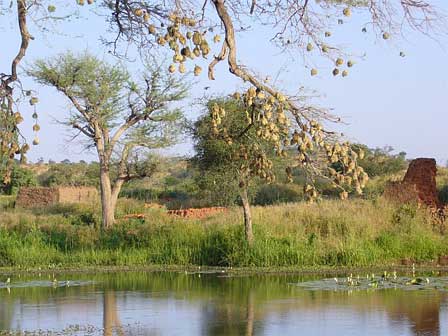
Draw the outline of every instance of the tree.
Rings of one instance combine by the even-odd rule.
[[[25,154],[29,147],[26,145],[21,146],[19,140],[20,133],[17,125],[24,120],[19,112],[14,110],[15,100],[14,92],[18,79],[18,66],[24,57],[28,47],[31,36],[28,31],[27,22],[27,4],[25,0],[17,0],[16,3],[17,18],[19,26],[20,46],[16,55],[12,60],[10,74],[0,73],[0,173],[2,176],[2,184],[7,185],[11,182],[11,174],[14,162],[15,155],[20,154]]]
[[[37,60],[28,73],[40,83],[54,87],[68,98],[74,110],[64,123],[88,139],[88,146],[95,148],[98,156],[100,168],[100,184],[103,224],[104,228],[111,227],[115,222],[114,212],[119,193],[124,183],[133,179],[152,175],[155,168],[154,162],[150,160],[140,160],[141,150],[165,147],[174,143],[179,133],[181,114],[180,109],[172,107],[172,103],[178,102],[186,96],[187,89],[180,79],[172,76],[166,76],[159,66],[148,65],[140,81],[133,81],[127,71],[118,64],[111,65],[88,54],[76,55],[66,53],[48,60]]]
[[[269,114],[273,106],[290,120],[295,131],[283,133],[274,132],[266,138],[265,125],[254,123],[252,119],[245,120],[245,127],[258,128],[255,133],[263,139],[269,138],[275,149],[286,153],[291,143],[297,145],[296,165],[305,171],[308,181],[305,187],[308,196],[316,198],[315,177],[319,176],[331,181],[332,185],[340,190],[341,199],[348,198],[344,186],[351,183],[360,194],[368,176],[357,163],[357,159],[363,155],[361,151],[357,151],[328,127],[329,123],[341,121],[324,109],[316,107],[303,92],[287,93],[239,62],[237,36],[254,25],[265,25],[273,31],[272,41],[283,50],[297,49],[305,57],[307,66],[317,57],[324,57],[334,67],[328,75],[346,77],[356,63],[347,51],[327,41],[335,25],[347,23],[352,15],[358,14],[366,22],[357,30],[359,34],[373,32],[375,37],[386,40],[408,34],[411,29],[427,34],[439,29],[446,30],[444,17],[431,5],[436,1],[424,0],[333,0],[265,1],[215,0],[200,2],[177,1],[160,3],[146,1],[110,0],[104,2],[111,12],[109,20],[112,29],[116,31],[116,38],[109,42],[116,54],[123,56],[119,42],[135,44],[143,50],[151,50],[158,46],[169,49],[173,56],[173,63],[168,67],[169,72],[185,72],[188,64],[194,60],[194,75],[200,75],[202,70],[200,56],[206,58],[213,53],[211,40],[220,47],[208,63],[208,79],[215,80],[214,68],[221,62],[226,62],[230,72],[249,85],[248,89],[239,94],[246,107],[241,113],[252,107],[255,100],[263,107],[263,114]],[[218,126],[214,128],[219,136],[225,136],[224,128]],[[279,121],[285,119],[276,117],[270,122],[281,128]],[[311,68],[310,76],[318,74],[318,68]],[[332,166],[336,163],[341,167],[337,172]],[[216,124],[217,118],[212,118],[211,122]]]
[[[38,99],[34,94],[32,90],[28,90],[24,88],[20,80],[19,71],[19,67],[27,53],[31,41],[36,38],[29,31],[30,24],[38,30],[43,31],[49,31],[51,22],[60,21],[70,16],[70,14],[64,14],[54,15],[56,6],[45,1],[41,0],[12,0],[7,2],[0,1],[0,17],[3,15],[1,28],[14,27],[7,19],[15,20],[18,24],[18,31],[11,32],[11,36],[17,37],[17,51],[10,64],[10,69],[6,72],[0,72],[0,187],[7,185],[11,180],[11,175],[15,159],[19,154],[21,162],[26,162],[26,154],[30,148],[27,140],[22,134],[19,127],[23,120],[23,116],[19,111],[19,105],[23,100],[27,100],[34,108],[33,118],[35,122],[33,129],[37,134],[32,143],[36,145],[40,144],[37,135],[40,127],[37,121],[38,115],[36,110],[36,106]]]
[[[98,179],[99,173],[99,167],[98,163],[93,162],[89,164],[77,163],[65,164],[67,163],[54,163],[50,165],[49,169],[38,176],[38,180],[41,185],[46,187],[63,186],[90,186],[99,187],[99,183]]]
[[[248,190],[251,183],[258,179],[266,180],[269,184],[275,180],[273,172],[273,159],[274,153],[268,139],[261,139],[256,133],[256,128],[247,128],[244,120],[246,116],[242,112],[246,107],[241,101],[231,98],[219,99],[209,101],[207,105],[208,113],[201,118],[195,123],[193,132],[196,154],[192,161],[200,170],[206,180],[213,179],[217,188],[224,192],[223,188],[234,189],[227,192],[231,192],[237,188],[242,204],[244,216],[245,237],[250,246],[254,240],[253,234],[252,220]],[[219,136],[217,129],[210,126],[216,118],[219,118],[219,126],[223,128],[223,135]]]
[[[393,154],[394,149],[390,145],[382,148],[369,148],[365,145],[359,144],[353,144],[353,147],[361,149],[366,153],[363,159],[359,161],[360,166],[362,166],[368,175],[371,177],[398,173],[406,169],[408,165],[406,158],[406,153],[402,151],[396,154]]]
[[[99,8],[109,11],[107,17],[111,30],[116,32],[116,37],[106,43],[113,47],[114,53],[123,56],[128,48],[121,48],[120,42],[135,44],[142,52],[152,51],[155,46],[169,47],[173,54],[173,63],[169,68],[169,72],[185,72],[187,61],[195,58],[194,74],[199,75],[202,69],[198,56],[208,57],[213,51],[210,43],[212,39],[218,46],[217,54],[208,61],[208,77],[215,80],[214,69],[220,62],[226,61],[230,72],[254,88],[282,103],[298,129],[306,133],[310,121],[335,121],[339,120],[322,109],[317,109],[303,100],[303,96],[294,93],[288,94],[278,89],[275,85],[263,80],[265,76],[256,74],[238,61],[238,48],[237,37],[255,25],[263,25],[269,27],[273,33],[270,39],[284,50],[296,49],[304,55],[308,55],[306,65],[319,56],[316,51],[335,66],[331,74],[347,76],[356,62],[348,57],[349,53],[337,46],[329,44],[326,39],[331,33],[333,26],[346,23],[352,15],[359,13],[365,23],[359,32],[371,33],[386,40],[408,34],[410,29],[430,34],[444,24],[444,19],[432,5],[436,0],[330,0],[268,1],[214,0],[202,2],[174,1],[165,2],[117,0],[88,0],[88,4],[96,4]],[[19,22],[26,22],[32,11],[43,7],[44,1],[34,1],[16,0]],[[12,107],[8,107],[4,124],[12,125],[2,134],[3,144],[8,144],[19,135]],[[6,159],[22,151],[15,145],[1,147]],[[26,25],[21,25],[22,46],[27,46],[30,37],[26,29]],[[17,77],[12,70],[12,76],[6,76],[8,82],[13,82]],[[43,8],[48,12],[53,12],[56,6],[51,5]],[[309,73],[316,76],[318,69],[313,67]],[[316,167],[308,158],[306,162],[308,167]],[[25,55],[21,46],[18,61]],[[84,5],[87,1],[79,0],[78,5]],[[325,133],[333,132],[325,129]],[[309,169],[311,173],[316,169]]]
[[[23,168],[19,166],[16,162],[12,168],[11,175],[11,179],[9,183],[3,189],[5,193],[10,195],[16,194],[20,187],[36,186],[37,182],[35,174],[29,169]]]

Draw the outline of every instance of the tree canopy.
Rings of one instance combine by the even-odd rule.
[[[314,59],[323,57],[334,68],[329,75],[346,76],[357,61],[350,56],[352,51],[334,44],[327,38],[332,35],[334,26],[348,23],[353,16],[358,16],[362,24],[354,33],[366,33],[373,38],[388,40],[405,36],[412,30],[430,35],[446,28],[443,14],[435,6],[436,2],[432,0],[311,0],[288,1],[253,0],[249,2],[237,0],[214,0],[202,2],[180,1],[159,2],[119,0],[78,0],[72,4],[94,6],[99,14],[105,16],[113,36],[104,37],[103,42],[113,47],[113,54],[121,57],[126,56],[127,45],[132,44],[140,50],[142,55],[165,49],[173,59],[172,64],[166,67],[168,72],[185,72],[192,68],[194,75],[200,75],[204,64],[208,67],[208,79],[215,79],[215,67],[226,61],[229,71],[249,86],[242,94],[249,108],[255,95],[262,94],[272,107],[282,110],[303,141],[325,150],[329,165],[339,160],[345,171],[357,172],[350,177],[356,181],[361,174],[357,168],[356,160],[359,153],[352,154],[350,149],[338,140],[327,121],[336,121],[340,120],[324,109],[312,105],[301,92],[284,92],[262,74],[255,73],[250,64],[241,64],[238,60],[238,38],[243,32],[255,36],[252,27],[265,26],[273,33],[265,37],[284,50],[297,51],[304,56],[306,66],[310,67],[310,75],[315,75],[321,70],[312,65]],[[17,0],[14,13],[18,18],[21,44],[18,54],[13,60],[10,74],[3,75],[0,96],[2,100],[2,145],[0,154],[2,165],[7,167],[16,154],[24,154],[29,147],[24,140],[19,141],[19,124],[22,118],[14,106],[14,84],[18,81],[17,66],[24,56],[32,37],[28,30],[28,19],[38,16],[45,18],[55,18],[54,12],[59,5],[37,0]],[[309,170],[310,174],[321,170],[308,152],[311,148],[302,149],[298,146],[297,164]],[[274,138],[279,137],[275,150],[282,150],[282,144],[294,141],[298,138],[286,133],[278,134],[274,133]],[[336,174],[330,174],[336,184],[342,179]],[[79,131],[88,133],[88,129],[79,124]],[[44,28],[47,20],[39,22],[39,27]],[[101,121],[108,122],[107,111]],[[37,103],[37,98],[31,96],[30,102]],[[278,117],[273,123],[280,128]],[[253,55],[254,63],[260,55]],[[224,129],[217,127],[219,134]],[[344,40],[351,40],[349,35]]]
[[[70,114],[64,123],[82,135],[87,139],[86,146],[95,148],[100,166],[100,184],[103,213],[103,226],[108,227],[113,224],[116,201],[124,183],[133,179],[150,176],[157,166],[152,158],[142,160],[145,150],[165,147],[175,143],[181,133],[182,111],[173,104],[183,99],[188,91],[186,85],[176,78],[168,75],[153,63],[147,63],[147,68],[140,79],[134,81],[126,69],[119,64],[110,64],[88,54],[75,55],[69,52],[49,59],[39,60],[28,70],[28,74],[40,83],[51,86],[63,94],[70,102],[73,108]]]

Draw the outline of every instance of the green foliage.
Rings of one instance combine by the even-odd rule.
[[[201,191],[201,197],[207,199],[212,205],[234,205],[239,196],[241,186],[248,188],[251,195],[260,183],[256,173],[248,174],[241,167],[248,167],[251,171],[255,169],[251,161],[260,153],[256,151],[246,150],[247,146],[254,145],[253,138],[260,139],[256,134],[256,129],[248,126],[241,102],[230,98],[223,98],[208,101],[207,106],[208,112],[195,123],[193,129],[193,136],[196,154],[191,161],[193,165],[199,172],[196,177],[196,183]],[[210,112],[218,106],[225,110],[225,114],[221,117],[220,126],[223,130],[225,136],[218,136],[213,130]],[[266,141],[260,140],[257,145],[262,151],[270,154],[267,159],[274,159],[274,153]]]
[[[29,169],[20,167],[18,164],[15,164],[12,169],[11,176],[11,181],[4,187],[3,191],[9,195],[13,195],[17,193],[20,187],[35,186],[37,185],[36,175]]]
[[[61,186],[92,186],[99,187],[99,164],[95,162],[91,163],[58,163],[50,164],[48,170],[38,176],[39,184],[46,187]]]
[[[369,148],[365,145],[357,144],[352,146],[357,149],[362,148],[366,154],[364,158],[358,160],[360,166],[368,173],[369,177],[373,177],[394,174],[406,169],[408,165],[405,152],[400,152],[397,154],[393,154],[394,149],[389,146],[382,148],[377,148],[373,149]]]
[[[448,185],[446,185],[440,189],[438,193],[438,195],[439,199],[442,204],[448,204]]]
[[[86,53],[82,55],[76,55],[70,52],[66,52],[50,59],[45,59],[37,60],[34,65],[27,71],[30,76],[37,80],[41,84],[53,86],[60,91],[75,97],[81,108],[85,108],[96,105],[96,109],[92,111],[101,127],[114,128],[117,116],[126,110],[126,106],[122,103],[123,88],[130,79],[129,73],[121,66],[117,64],[113,66],[108,64],[93,56]],[[80,123],[84,124],[87,120],[81,115],[73,114],[69,123]]]
[[[65,267],[82,265],[117,266],[162,265],[257,266],[261,267],[346,266],[366,266],[390,264],[405,259],[421,262],[429,261],[448,253],[448,242],[446,237],[434,231],[431,219],[423,210],[411,206],[395,207],[380,200],[375,202],[362,200],[343,201],[324,201],[318,204],[294,204],[253,208],[255,242],[251,248],[245,243],[240,210],[232,209],[224,216],[217,216],[204,220],[189,220],[172,218],[160,211],[152,209],[143,209],[143,203],[125,199],[119,207],[121,213],[140,211],[146,213],[146,220],[123,220],[112,229],[100,230],[90,225],[73,225],[72,216],[82,214],[75,209],[59,208],[60,214],[53,208],[53,214],[41,214],[5,212],[0,221],[0,260],[3,266],[46,266],[56,264]]]
[[[262,186],[257,190],[254,200],[254,204],[263,206],[284,203],[294,202],[298,202],[304,200],[303,189],[293,184],[271,184]]]

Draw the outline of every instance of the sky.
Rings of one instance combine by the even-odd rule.
[[[349,140],[363,143],[371,147],[392,146],[396,152],[404,151],[410,159],[418,157],[435,157],[440,165],[445,165],[448,160],[447,141],[448,69],[446,65],[448,38],[441,36],[436,41],[418,33],[407,34],[405,39],[394,36],[389,40],[377,39],[370,31],[364,35],[360,30],[365,19],[355,11],[352,18],[339,25],[333,27],[329,43],[343,44],[350,51],[366,57],[359,58],[347,77],[333,77],[331,73],[333,66],[329,61],[320,57],[311,57],[304,61],[303,56],[297,52],[284,53],[268,41],[273,32],[261,26],[254,26],[252,30],[238,37],[238,57],[241,62],[264,76],[271,76],[276,84],[292,94],[303,86],[318,93],[313,102],[331,109],[333,114],[341,117],[344,123],[329,126],[344,133]],[[41,86],[22,74],[23,87],[37,90],[40,102],[37,107],[40,118],[40,146],[33,146],[28,158],[34,162],[39,159],[60,161],[68,158],[74,162],[81,160],[95,160],[95,153],[87,152],[78,141],[71,141],[71,131],[56,122],[69,115],[70,107],[66,98],[51,88]],[[106,48],[98,41],[101,35],[107,34],[104,18],[96,15],[87,5],[80,9],[82,16],[57,25],[54,31],[44,34],[38,33],[36,27],[31,27],[31,32],[36,38],[32,41],[23,65],[28,66],[36,59],[47,58],[67,50],[78,52],[88,51],[109,61],[114,61]],[[192,120],[202,112],[199,107],[191,103],[205,94],[228,94],[242,87],[242,83],[228,72],[226,64],[217,65],[215,82],[209,81],[205,70],[192,88],[190,100],[184,104],[185,114]],[[0,17],[0,39],[3,45],[0,55],[0,72],[9,72],[10,62],[18,48],[17,25],[7,14]],[[34,135],[32,131],[31,107],[24,101],[19,108],[26,118],[21,130],[31,142]],[[190,139],[165,152],[172,155],[191,155],[193,151]],[[310,77],[310,66],[319,68],[319,75]],[[444,1],[438,4],[443,11],[448,12],[448,3]],[[130,68],[138,72],[137,63],[131,63]],[[399,57],[400,50],[406,53],[406,57]]]

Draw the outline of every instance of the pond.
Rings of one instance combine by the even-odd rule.
[[[45,275],[32,277],[14,276],[9,280],[0,278],[0,335],[19,334],[26,331],[33,335],[292,335],[448,335],[448,292],[444,286],[448,279],[435,277],[429,278],[424,277],[421,286],[404,286],[406,278],[400,283],[384,286],[348,286],[349,282],[344,278],[337,279],[321,276],[273,275],[229,276],[225,273],[145,272],[119,272],[121,273]]]

